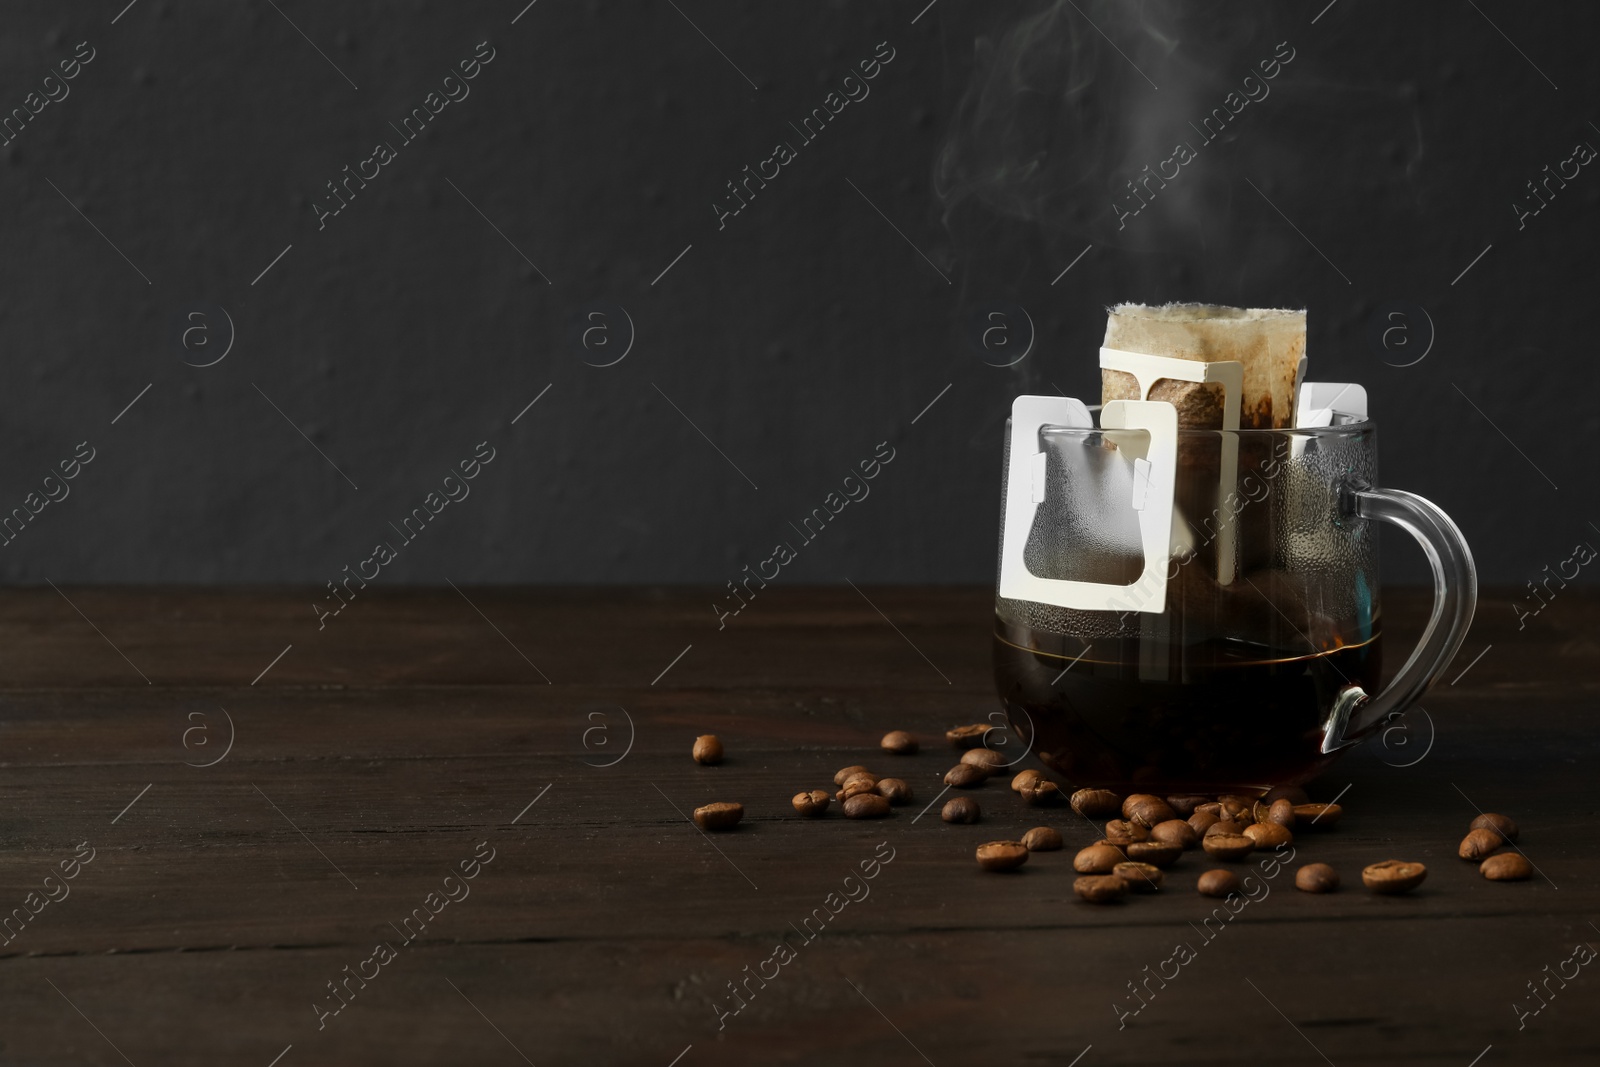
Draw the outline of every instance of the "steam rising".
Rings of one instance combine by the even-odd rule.
[[[1284,133],[1315,132],[1328,159],[1318,160],[1317,185],[1325,185],[1350,152],[1340,152],[1340,139],[1364,144],[1377,135],[1402,145],[1402,174],[1409,179],[1423,148],[1413,100],[1406,89],[1332,86],[1316,73],[1317,30],[1278,7],[1237,3],[1104,0],[1051,0],[1020,20],[976,36],[972,77],[957,106],[933,176],[948,227],[960,244],[979,225],[992,232],[997,219],[1042,225],[1056,236],[1121,248],[1218,255],[1276,257],[1292,253],[1293,232],[1240,233],[1233,221],[1236,198],[1255,197],[1243,180],[1304,179],[1308,161]]]
[[[1126,59],[1066,0],[1057,0],[992,37],[977,38],[974,75],[959,105],[936,166],[935,187],[949,215],[970,198],[1001,216],[1056,225],[1086,225],[1085,210],[1107,190],[1106,162],[1128,157],[1137,132],[1117,111],[1129,102],[1158,92],[1135,67],[1175,51],[1178,40],[1134,14],[1130,5],[1118,5],[1090,16],[1107,33],[1122,31],[1136,55]]]

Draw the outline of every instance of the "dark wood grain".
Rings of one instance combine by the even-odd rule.
[[[1072,897],[1071,849],[1094,835],[1071,811],[1025,809],[1000,781],[976,791],[985,821],[955,828],[923,815],[954,755],[937,736],[992,711],[987,590],[847,589],[771,589],[719,632],[707,592],[674,590],[428,590],[365,594],[319,632],[309,591],[84,589],[12,590],[0,605],[0,909],[16,908],[81,841],[96,849],[61,901],[48,904],[0,948],[0,1064],[271,1064],[354,1063],[672,1063],[819,1063],[853,1054],[886,1063],[1216,1064],[1473,1063],[1585,1063],[1600,1057],[1596,979],[1588,966],[1520,1029],[1513,1008],[1582,942],[1600,945],[1600,867],[1594,857],[1598,599],[1568,592],[1520,631],[1508,599],[1485,597],[1468,645],[1399,746],[1358,749],[1312,788],[1347,809],[1339,830],[1298,838],[1299,855],[1336,865],[1347,889],[1326,898],[1296,893],[1288,870],[1209,942],[1198,928],[1216,905],[1191,890],[1201,860],[1182,859],[1161,895],[1097,909]],[[857,761],[906,777],[919,799],[881,823],[797,819],[787,798]],[[361,963],[483,841],[495,858],[320,1031],[314,1003],[330,1004],[326,983]],[[1521,884],[1489,884],[1453,852],[1476,807],[1514,814],[1540,876]],[[974,845],[1055,824],[1070,844],[1007,877],[977,871]],[[1392,855],[1428,863],[1429,881],[1412,897],[1378,898],[1359,889],[1360,866]],[[1196,957],[1120,1029],[1116,1005],[1182,941]],[[726,983],[745,981],[787,936],[796,956],[735,1015]],[[685,817],[696,804],[738,799],[748,811],[739,830],[707,839]],[[875,850],[893,851],[863,898],[830,913],[826,902]],[[1401,646],[1419,627],[1424,599],[1396,593],[1388,600],[1390,640]],[[875,743],[891,727],[924,737],[918,756],[885,757]],[[694,735],[721,735],[729,759],[708,769],[687,757]],[[814,941],[795,931],[817,908],[829,921]]]

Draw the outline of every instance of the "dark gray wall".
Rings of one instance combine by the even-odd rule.
[[[0,362],[0,508],[17,507],[85,440],[96,456],[0,553],[6,581],[325,582],[359,560],[484,440],[496,457],[389,568],[383,582],[723,581],[759,558],[884,440],[896,458],[786,574],[791,581],[987,581],[992,578],[1001,428],[1012,396],[1025,390],[1097,395],[1096,352],[1108,301],[1186,299],[1310,308],[1313,376],[1366,382],[1382,426],[1385,479],[1439,501],[1467,530],[1486,580],[1521,584],[1597,533],[1589,489],[1597,432],[1592,266],[1600,165],[1588,165],[1518,229],[1524,183],[1600,138],[1592,48],[1600,13],[1592,4],[1423,3],[1045,4],[872,3],[588,2],[490,3],[209,3],[9,4],[0,47],[0,109],[18,107],[85,40],[95,57],[1,149]],[[1295,57],[1149,207],[1117,230],[1112,197],[1287,40]],[[1026,360],[998,369],[963,338],[971,317],[1002,304],[1025,309],[1037,332]],[[410,145],[390,128],[486,39],[495,57]],[[883,41],[895,56],[812,144],[791,129]],[[325,184],[389,140],[398,156],[322,229],[314,211]],[[725,184],[785,140],[798,154],[740,215],[717,220]],[[1414,310],[1409,350],[1371,345],[1368,324],[1392,300],[1422,306],[1436,335],[1420,363],[1427,327]],[[613,347],[585,351],[573,320],[606,301]],[[1417,579],[1419,556],[1390,537],[1390,577]],[[202,304],[208,331],[179,344],[176,322]],[[620,305],[637,334],[625,360],[594,367],[625,344]]]

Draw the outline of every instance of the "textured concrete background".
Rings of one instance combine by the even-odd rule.
[[[1525,183],[1600,139],[1592,47],[1600,15],[1592,4],[1305,2],[1183,5],[883,3],[569,2],[270,4],[109,0],[69,5],[11,3],[0,35],[0,110],[71,90],[10,129],[1,152],[1,511],[62,488],[43,479],[85,441],[95,457],[0,552],[8,582],[322,582],[338,577],[486,440],[495,458],[383,573],[386,582],[724,581],[758,559],[883,441],[895,459],[785,574],[796,582],[990,581],[993,573],[1001,429],[1013,394],[1045,390],[1097,398],[1096,352],[1108,301],[1181,299],[1309,307],[1314,378],[1365,382],[1382,428],[1384,480],[1435,499],[1466,529],[1486,580],[1520,585],[1599,537],[1591,489],[1596,427],[1592,257],[1600,167],[1587,165],[1518,229]],[[1157,200],[1119,232],[1110,206],[1124,179],[1160,157],[1283,41],[1295,58]],[[883,41],[895,56],[812,144],[791,129]],[[411,144],[391,129],[485,40],[495,57]],[[717,220],[726,184],[788,139],[797,155],[739,215]],[[337,216],[317,221],[325,184],[388,140],[398,154]],[[1012,368],[968,339],[967,323],[1002,306],[1019,345],[1032,318],[1033,349]],[[1408,300],[1411,349],[1386,351],[1368,338],[1375,313]],[[1420,554],[1389,535],[1389,578],[1418,580]],[[69,83],[43,81],[86,40],[94,56]],[[574,323],[599,307],[611,348]],[[948,193],[934,191],[942,151]]]

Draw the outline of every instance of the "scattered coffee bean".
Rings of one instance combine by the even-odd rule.
[[[1175,818],[1158,823],[1151,828],[1151,841],[1174,845],[1183,850],[1193,849],[1199,842],[1199,835],[1189,823],[1180,818]]]
[[[877,783],[869,778],[865,777],[855,777],[846,782],[842,788],[836,792],[835,797],[841,803],[856,795],[875,792]]]
[[[1028,860],[1029,850],[1020,841],[995,841],[979,845],[976,850],[977,861],[981,868],[988,871],[1011,871],[1021,866]]]
[[[1093,844],[1079,851],[1073,861],[1074,870],[1085,874],[1105,874],[1110,872],[1115,865],[1128,859],[1123,850],[1108,844]]]
[[[1426,876],[1427,870],[1424,864],[1395,860],[1388,860],[1365,867],[1362,873],[1363,884],[1377,893],[1393,894],[1406,892],[1421,884]]]
[[[866,773],[871,774],[866,767],[859,765],[853,765],[841,769],[835,774],[833,781],[836,786],[841,786],[850,778],[857,774]]]
[[[1092,903],[1113,903],[1125,897],[1129,890],[1129,885],[1123,878],[1110,874],[1080,876],[1074,882],[1074,892],[1081,898]]]
[[[1199,804],[1208,802],[1209,798],[1203,795],[1182,795],[1178,796],[1170,796],[1165,799],[1178,818],[1186,819],[1194,813]]]
[[[1489,880],[1503,881],[1524,880],[1532,876],[1533,870],[1532,863],[1517,852],[1506,852],[1491,856],[1483,861],[1480,866],[1480,873]]]
[[[722,762],[724,755],[724,748],[718,737],[709,734],[697,737],[692,748],[692,758],[697,762],[703,765],[716,765]]]
[[[1013,792],[1020,792],[1024,784],[1031,781],[1042,780],[1044,776],[1041,772],[1035,769],[1027,769],[1020,772],[1012,779],[1011,788]]]
[[[1222,805],[1218,802],[1212,801],[1199,804],[1195,807],[1194,812],[1208,814],[1212,815],[1219,819],[1222,818]]]
[[[813,817],[818,817],[824,814],[832,799],[827,792],[820,790],[797,793],[792,800],[792,804],[796,811],[802,815]]]
[[[1208,855],[1225,861],[1236,862],[1244,859],[1254,850],[1255,845],[1251,838],[1242,834],[1224,833],[1208,833],[1202,840],[1202,847]]]
[[[857,770],[845,778],[843,785],[848,785],[852,782],[857,781],[864,781],[871,785],[876,784],[880,777],[871,771]]]
[[[1031,852],[1062,850],[1064,842],[1061,834],[1053,828],[1041,826],[1032,828],[1023,835],[1022,843]]]
[[[742,804],[729,802],[716,802],[696,808],[693,813],[693,820],[701,829],[714,831],[731,829],[739,822],[743,814]]]
[[[950,769],[943,777],[944,784],[959,788],[972,788],[982,784],[990,776],[987,770],[971,764],[960,763]]]
[[[1107,839],[1118,845],[1148,840],[1150,836],[1150,829],[1137,823],[1119,819],[1114,819],[1107,822],[1105,826],[1105,834]]]
[[[1197,810],[1187,821],[1197,834],[1203,834],[1213,825],[1220,821],[1220,817],[1216,813]]]
[[[1241,884],[1237,875],[1230,871],[1222,869],[1212,869],[1201,874],[1197,881],[1197,892],[1209,897],[1222,898],[1238,891]]]
[[[972,724],[953,728],[946,732],[946,738],[955,747],[964,749],[973,747],[980,744],[985,734],[990,730],[994,728],[992,724]]]
[[[1469,831],[1460,844],[1458,850],[1459,857],[1464,860],[1479,862],[1501,847],[1506,841],[1496,830],[1480,827]]]
[[[1293,811],[1296,821],[1295,825],[1302,829],[1328,830],[1337,825],[1342,814],[1342,808],[1337,804],[1307,803],[1293,806]]]
[[[1298,786],[1277,787],[1268,791],[1262,799],[1271,804],[1280,799],[1288,799],[1292,805],[1300,805],[1310,803],[1310,798],[1304,789]]]
[[[1242,835],[1248,824],[1238,822],[1230,820],[1222,820],[1209,826],[1201,837],[1217,834]]]
[[[1339,887],[1339,876],[1333,867],[1323,863],[1312,863],[1300,867],[1296,873],[1295,884],[1298,889],[1310,893],[1322,894],[1334,891]]]
[[[1086,788],[1078,790],[1072,794],[1070,802],[1072,809],[1079,814],[1092,819],[1116,817],[1121,812],[1122,800],[1119,795],[1108,790]]]
[[[913,792],[911,786],[902,779],[892,778],[882,778],[876,784],[876,792],[895,806],[907,804],[913,799]]]
[[[1056,802],[1060,796],[1060,789],[1054,782],[1041,778],[1026,783],[1018,790],[1019,794],[1029,806],[1045,806]]]
[[[1294,836],[1288,829],[1276,823],[1268,822],[1266,823],[1256,823],[1246,827],[1243,832],[1244,836],[1249,837],[1254,843],[1257,849],[1273,849],[1293,842]]]
[[[979,747],[966,750],[961,757],[959,762],[980,767],[992,774],[1003,769],[1004,761],[999,753],[989,749]]]
[[[945,804],[941,810],[941,817],[945,822],[955,824],[970,824],[979,821],[980,815],[979,805],[972,797],[960,796],[952,799]]]
[[[1148,863],[1163,868],[1171,865],[1182,855],[1181,846],[1154,841],[1139,841],[1128,845],[1123,849],[1130,860]]]
[[[1162,798],[1148,794],[1134,794],[1127,797],[1122,804],[1122,813],[1125,819],[1149,827],[1176,817],[1176,813]]]
[[[1470,825],[1470,829],[1486,828],[1494,831],[1507,841],[1516,841],[1519,835],[1519,829],[1516,823],[1508,817],[1500,814],[1490,813],[1484,813],[1475,818]]]
[[[1132,861],[1118,864],[1112,870],[1112,874],[1123,879],[1128,885],[1131,892],[1153,892],[1160,889],[1164,880],[1163,871],[1148,863]]]
[[[890,803],[888,799],[875,793],[868,792],[857,794],[846,799],[843,804],[843,810],[846,817],[858,819],[867,818],[881,818],[890,814]]]
[[[886,753],[907,755],[917,753],[919,746],[917,740],[908,732],[900,730],[895,730],[884,735],[880,742],[880,746]]]

